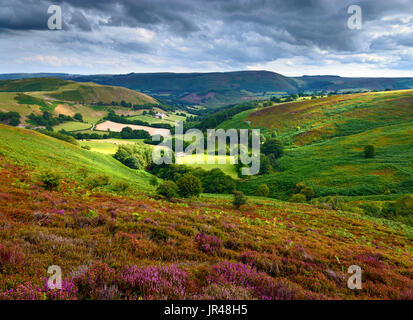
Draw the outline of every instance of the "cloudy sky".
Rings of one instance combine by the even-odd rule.
[[[334,0],[110,0],[6,0],[0,0],[0,73],[29,72],[58,72],[87,74],[106,73],[153,72],[201,72],[247,70],[268,70],[291,76],[323,74],[349,76],[404,76],[413,77],[413,0],[364,0],[360,1]],[[51,4],[61,6],[63,22],[63,30],[48,30],[48,9]],[[347,12],[350,5],[359,5],[362,10],[362,29],[350,29],[347,22],[351,15]]]

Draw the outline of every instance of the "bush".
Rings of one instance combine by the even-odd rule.
[[[406,195],[396,200],[395,205],[394,203],[395,213],[398,215],[413,215],[413,196],[411,195]]]
[[[304,194],[298,193],[299,194],[295,194],[291,197],[290,201],[292,202],[301,203],[306,202],[306,196]]]
[[[234,205],[236,209],[239,209],[241,205],[242,205],[246,204],[247,200],[247,199],[243,192],[239,191],[234,191],[233,195],[234,195],[233,201],[233,205]]]
[[[201,233],[197,235],[196,234],[195,240],[198,246],[199,250],[212,255],[219,253],[221,251],[223,244],[222,240],[212,235],[208,235]]]
[[[315,195],[315,191],[314,193],[313,187],[309,186],[307,186],[301,190],[300,193],[304,195],[305,196],[307,201],[311,200],[311,197],[312,199]]]
[[[202,184],[200,180],[200,179],[189,173],[185,173],[177,182],[178,189],[181,196],[186,198],[194,196],[198,196],[202,191]]]
[[[82,145],[81,148],[87,150],[91,150],[91,147],[87,145]]]
[[[163,196],[169,200],[178,196],[178,188],[176,184],[172,181],[168,180],[166,180],[159,185],[156,191],[159,195]]]
[[[153,186],[158,186],[159,184],[159,182],[156,176],[152,176],[150,180],[150,184]]]
[[[376,153],[375,148],[373,145],[367,145],[366,147],[365,145],[364,152],[364,157],[367,158],[371,158],[375,157]]]
[[[130,184],[124,181],[118,181],[114,183],[113,188],[115,190],[120,192],[124,192],[130,188]]]
[[[256,192],[256,196],[268,197],[270,191],[269,188],[266,184],[261,184],[258,188]]]
[[[273,154],[276,159],[280,158],[283,155],[284,151],[283,147],[282,142],[276,139],[269,139],[265,141],[261,148],[261,152],[266,155],[268,156],[271,154]]]
[[[78,121],[79,121],[83,122],[83,118],[82,114],[78,113],[76,113],[73,118]]]
[[[52,170],[48,170],[41,173],[40,172],[39,178],[43,185],[46,190],[52,190],[56,189],[59,185],[61,180],[61,177],[60,173],[57,172]]]
[[[87,177],[85,181],[88,186],[92,188],[100,187],[108,185],[110,180],[110,177],[104,174],[95,174],[88,177]]]

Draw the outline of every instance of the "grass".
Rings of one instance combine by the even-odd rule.
[[[29,280],[34,286],[42,286],[50,265],[59,265],[76,290],[63,289],[62,298],[81,299],[247,299],[262,299],[266,297],[274,299],[410,299],[413,286],[412,264],[413,252],[412,248],[413,228],[394,222],[341,211],[323,210],[304,204],[295,204],[253,197],[238,211],[231,204],[232,197],[227,195],[203,195],[197,199],[170,202],[141,195],[131,197],[91,191],[78,180],[71,183],[65,182],[59,191],[46,191],[33,178],[33,168],[17,165],[11,157],[17,150],[1,148],[0,159],[0,198],[8,201],[0,201],[0,241],[1,259],[0,296],[7,299],[26,298],[35,291],[27,284]],[[363,273],[363,290],[349,290],[347,286],[347,269],[351,264],[360,266]],[[40,294],[36,299],[56,299],[51,294]],[[41,151],[32,161],[43,163]],[[15,296],[7,290],[21,288]],[[0,132],[10,138],[4,127],[0,127]],[[131,271],[126,278],[124,270]],[[157,277],[144,277],[154,273]],[[13,130],[25,134],[29,132]]]
[[[0,125],[0,152],[7,155],[12,160],[21,165],[25,165],[40,170],[55,169],[61,171],[66,176],[72,179],[82,179],[81,169],[86,168],[92,174],[102,174],[109,175],[114,180],[120,180],[128,182],[133,186],[142,191],[148,191],[153,190],[149,183],[151,175],[143,171],[132,170],[121,164],[110,156],[96,152],[85,150],[79,147],[41,134],[34,131],[22,129],[12,128],[4,125]]]
[[[91,124],[87,123],[80,122],[74,121],[69,121],[71,122],[66,122],[53,127],[54,131],[66,130],[67,131],[75,131],[84,130],[88,129],[92,127]]]
[[[213,156],[204,154],[206,155],[186,155],[179,160],[178,164],[184,164],[193,168],[199,167],[207,171],[212,169],[217,168],[221,169],[224,173],[230,176],[235,179],[239,178],[238,177],[234,165],[230,163],[230,156]],[[217,163],[220,161],[225,161],[225,164]],[[211,164],[207,163],[207,161],[215,162]]]
[[[111,155],[115,154],[117,150],[119,145],[124,144],[133,144],[137,142],[143,141],[143,139],[130,139],[126,140],[120,139],[104,139],[100,140],[96,140],[80,141],[80,145],[83,146],[87,146],[91,147],[91,151],[94,151],[99,152],[105,154],[111,154]]]

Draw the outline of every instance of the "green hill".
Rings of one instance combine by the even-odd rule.
[[[53,78],[34,78],[32,79],[10,80],[0,81],[0,111],[4,112],[15,111],[22,115],[24,120],[31,113],[39,114],[43,111],[48,111],[57,115],[62,114],[72,116],[76,113],[81,113],[87,121],[96,121],[107,114],[108,108],[102,105],[108,105],[114,109],[121,109],[122,101],[132,105],[137,105],[158,104],[158,101],[147,95],[136,91],[121,87],[106,86],[93,83],[80,83]]]
[[[391,201],[413,192],[413,90],[354,94],[332,96],[324,98],[277,104],[267,107],[261,107],[241,112],[218,126],[222,128],[260,128],[266,137],[274,136],[283,142],[285,149],[285,155],[278,160],[278,165],[273,173],[251,178],[239,183],[239,188],[249,194],[254,194],[261,184],[267,184],[270,189],[270,196],[287,200],[297,191],[296,185],[303,182],[314,189],[316,198],[331,196],[339,196],[348,202],[373,201],[378,207],[382,207],[386,201]],[[364,148],[368,145],[373,145],[376,150],[376,157],[369,159],[364,158]]]
[[[10,160],[17,164],[26,166],[31,170],[39,172],[50,169],[55,170],[64,177],[74,181],[84,181],[87,177],[99,179],[99,176],[109,176],[109,183],[103,186],[103,190],[110,190],[115,187],[117,182],[125,182],[130,184],[132,191],[148,191],[153,190],[149,183],[151,175],[144,171],[132,170],[117,161],[111,156],[91,151],[85,150],[78,146],[44,135],[35,131],[10,127],[0,124],[0,155],[5,156]]]

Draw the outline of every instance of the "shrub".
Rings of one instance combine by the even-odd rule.
[[[44,279],[44,286],[39,286],[33,285],[30,281],[23,284],[19,284],[17,288],[8,290],[4,292],[0,292],[0,300],[77,300],[77,288],[74,283],[70,280],[64,279],[62,282],[62,289],[49,289],[47,279]]]
[[[92,188],[100,187],[105,186],[109,184],[110,178],[108,175],[102,174],[95,174],[86,178],[85,181],[88,186]]]
[[[124,192],[130,188],[130,184],[124,181],[118,181],[114,183],[113,188],[115,191]]]
[[[200,179],[189,173],[186,173],[177,181],[178,191],[181,196],[186,198],[194,196],[198,196],[202,191],[202,184],[200,180]]]
[[[41,173],[40,172],[39,178],[43,185],[46,190],[52,190],[56,189],[59,185],[61,180],[61,174],[53,170],[47,170]]]
[[[168,266],[157,266],[141,267],[133,266],[126,269],[121,273],[120,280],[120,286],[127,298],[132,299],[142,298],[145,299],[181,299],[185,298],[187,288],[189,283],[188,278],[188,273],[174,265]]]
[[[366,147],[365,145],[364,152],[364,157],[367,158],[371,158],[375,157],[376,153],[375,148],[373,145],[367,145]]]
[[[108,299],[113,299],[117,297],[107,297],[108,288],[113,287],[115,282],[115,271],[111,268],[105,263],[101,262],[95,262],[86,268],[82,268],[73,275],[73,281],[77,286],[79,291],[79,295],[81,299],[96,299],[100,300],[110,298]],[[111,290],[114,292],[117,290]]]
[[[87,145],[82,145],[81,148],[87,150],[91,150],[91,147]]]
[[[234,285],[250,289],[257,298],[269,300],[281,300],[294,299],[296,295],[294,290],[281,282],[274,279],[262,272],[259,272],[252,266],[239,263],[232,263],[225,261],[215,265],[208,275],[206,280],[208,284]]]
[[[258,188],[256,192],[256,194],[257,196],[268,197],[270,191],[268,186],[265,184],[261,184]]]
[[[305,196],[307,201],[311,200],[311,197],[312,199],[315,195],[315,191],[314,193],[313,187],[309,186],[307,186],[305,187],[299,192]]]
[[[159,184],[159,182],[156,176],[152,176],[150,180],[150,184],[153,186],[158,186]]]
[[[81,113],[76,113],[73,117],[75,120],[83,122],[81,121],[83,121],[83,117]]]
[[[208,235],[201,233],[195,236],[195,240],[198,246],[199,250],[209,254],[216,254],[220,252],[222,248],[223,244],[222,240],[212,235]]]
[[[178,196],[178,188],[176,184],[172,181],[168,180],[166,180],[159,185],[156,191],[159,195],[163,196],[169,200]]]
[[[413,215],[413,196],[411,195],[406,195],[396,200],[396,201],[394,205],[396,215]]]
[[[283,146],[282,142],[276,139],[275,139],[272,138],[265,141],[261,148],[261,152],[266,155],[268,156],[271,154],[277,159],[281,157],[283,154],[284,153]]]
[[[239,209],[241,205],[242,205],[246,204],[247,200],[247,198],[244,194],[243,192],[239,191],[234,191],[233,196],[234,196],[233,200],[233,204],[237,210],[238,209]]]
[[[0,245],[0,266],[5,265],[18,265],[22,263],[23,263],[24,258],[24,254],[22,250],[18,247],[16,246],[8,247],[1,244]]]
[[[300,193],[296,194],[292,195],[292,196],[290,200],[292,202],[301,203],[306,202],[306,196],[303,194]]]

